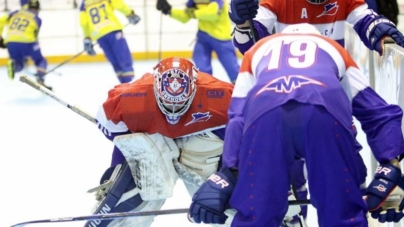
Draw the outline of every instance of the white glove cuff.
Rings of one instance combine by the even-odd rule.
[[[234,32],[234,38],[236,42],[240,44],[244,44],[248,42],[248,41],[252,39],[251,30],[248,28],[240,28],[236,26],[235,25]]]

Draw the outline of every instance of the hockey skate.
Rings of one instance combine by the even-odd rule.
[[[15,64],[13,60],[9,60],[7,64],[8,76],[11,79],[9,80],[14,80],[15,74]]]
[[[45,79],[37,78],[37,83],[41,85],[42,86],[43,86],[49,90],[52,91],[52,87],[45,85],[44,80]]]

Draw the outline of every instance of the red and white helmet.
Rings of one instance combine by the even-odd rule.
[[[198,71],[192,62],[186,59],[177,57],[172,57],[161,60],[154,68],[154,91],[157,103],[160,109],[166,116],[167,121],[171,124],[176,124],[179,120],[180,116],[184,114],[189,108],[192,102],[196,92],[196,80]]]

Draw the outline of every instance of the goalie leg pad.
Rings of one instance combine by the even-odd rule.
[[[132,210],[141,205],[143,201],[139,194],[139,190],[136,186],[129,167],[126,162],[124,164],[120,164],[114,167],[112,167],[106,170],[101,179],[101,185],[93,189],[90,189],[89,192],[96,192],[96,198],[99,202],[97,203],[93,212],[95,214],[102,214],[120,212],[127,212]],[[94,220],[86,222],[85,227],[107,227],[112,220],[106,220],[102,221],[98,220]]]
[[[176,180],[178,179],[178,175],[173,165],[173,159],[178,159],[179,155],[179,149],[173,140],[158,133],[150,135],[145,133],[132,133],[115,137],[113,142],[121,151],[127,161],[136,184],[139,188],[141,197],[144,201],[159,200],[168,198],[172,196]]]

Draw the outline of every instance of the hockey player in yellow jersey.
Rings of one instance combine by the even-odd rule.
[[[117,10],[126,16],[130,24],[136,24],[140,21],[140,17],[134,13],[132,9],[121,0],[83,0],[80,9],[80,23],[85,37],[83,42],[84,48],[88,54],[92,56],[96,54],[93,48],[93,43],[98,42],[106,57],[112,65],[115,72],[120,82],[125,83],[129,82],[134,78],[133,61],[128,45],[122,31],[123,27],[113,11]]]
[[[188,0],[186,4],[185,8],[174,8],[165,0],[157,0],[157,10],[160,10],[164,14],[183,23],[187,23],[191,19],[198,19],[198,25],[197,39],[193,53],[193,61],[200,71],[210,74],[212,74],[211,56],[213,51],[217,54],[219,60],[226,71],[231,82],[234,82],[238,76],[239,66],[235,49],[233,45],[231,35],[232,25],[227,13],[228,3],[224,0]]]
[[[45,85],[44,82],[47,65],[47,60],[42,55],[37,38],[42,22],[38,15],[40,7],[40,4],[38,0],[26,0],[27,9],[17,10],[5,15],[0,18],[0,34],[3,34],[3,29],[7,26],[6,38],[3,41],[3,38],[0,39],[0,47],[8,49],[10,59],[8,62],[8,74],[10,79],[14,79],[15,73],[22,71],[24,67],[24,63],[28,57],[32,59],[37,69],[36,75],[38,83],[50,89],[52,88]]]

